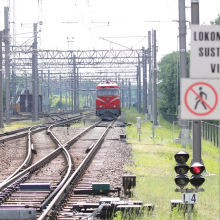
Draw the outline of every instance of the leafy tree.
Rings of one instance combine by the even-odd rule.
[[[178,95],[177,92],[177,61],[179,58],[179,52],[172,52],[172,53],[165,55],[158,64],[159,69],[158,74],[158,82],[159,82],[158,86],[158,90],[161,94],[161,96],[158,100],[158,108],[162,111],[172,114],[176,113],[177,105],[181,104],[180,103],[180,77],[178,73]],[[189,75],[189,54],[187,51],[187,75]],[[176,101],[178,97],[178,104]],[[179,67],[178,65],[178,69],[179,71]]]
[[[214,21],[210,21],[210,24],[213,25],[220,25],[220,14],[218,14],[218,16]]]

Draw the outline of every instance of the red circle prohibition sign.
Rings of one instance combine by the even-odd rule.
[[[218,102],[218,96],[216,91],[212,86],[207,83],[201,82],[197,82],[199,83],[195,83],[188,88],[185,95],[184,99],[187,109],[192,113],[196,115],[203,116],[211,113],[215,108]],[[199,113],[192,110],[189,106],[187,102],[187,96],[190,91],[192,91],[201,101],[202,102],[209,108],[209,111],[208,111],[204,113]],[[195,91],[193,88],[194,86],[198,86],[196,85],[204,85],[209,87],[213,92],[215,96],[215,102],[213,107],[209,106],[208,103],[206,103],[204,99],[203,100],[201,96],[200,98],[200,95],[196,92]]]

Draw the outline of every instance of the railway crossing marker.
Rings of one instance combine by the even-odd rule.
[[[220,109],[220,80],[215,80],[213,79],[209,80],[197,79],[183,78],[185,79],[181,79],[181,119],[204,120],[220,120],[220,113],[219,115]]]

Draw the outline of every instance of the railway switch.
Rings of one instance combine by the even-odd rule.
[[[188,179],[187,173],[189,169],[189,166],[185,163],[187,162],[189,158],[189,154],[187,152],[183,151],[180,151],[176,153],[174,157],[177,163],[177,164],[174,169],[175,169],[175,171],[178,175],[176,176],[175,181],[176,185],[180,187],[180,188],[184,188],[188,183],[189,181],[189,177]]]

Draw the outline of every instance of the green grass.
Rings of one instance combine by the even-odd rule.
[[[127,166],[126,169],[137,175],[137,184],[134,190],[134,200],[140,200],[147,204],[151,203],[155,205],[155,210],[152,216],[143,215],[140,219],[185,219],[176,211],[170,212],[170,200],[177,199],[181,199],[181,193],[173,192],[176,187],[174,180],[176,175],[174,169],[176,163],[174,157],[175,153],[181,150],[185,150],[189,153],[190,157],[188,164],[189,165],[192,158],[192,148],[188,145],[185,149],[179,144],[175,144],[173,141],[173,125],[164,120],[161,116],[160,121],[161,128],[155,128],[155,138],[151,139],[152,131],[152,123],[143,121],[143,115],[139,115],[135,109],[131,108],[130,110],[125,109],[126,115],[126,122],[132,123],[134,125],[126,127],[127,139],[128,142],[132,143],[134,166]],[[206,191],[198,193],[198,204],[195,205],[194,212],[196,213],[192,219],[211,220],[219,219],[219,149],[206,141],[202,141],[202,158],[208,172],[217,175],[210,177],[205,177],[205,182],[202,186]],[[136,117],[142,117],[141,134],[141,141],[139,142],[138,132],[136,126]],[[187,188],[193,188],[189,183]],[[122,219],[120,216],[115,219]],[[190,172],[188,176],[191,176]],[[137,217],[133,219],[139,219]]]
[[[9,124],[4,124],[4,128],[2,128],[0,129],[0,133],[3,133],[9,131],[15,130],[21,128],[27,127],[39,124],[45,123],[44,120],[45,119],[42,119],[38,121],[24,120],[26,121],[16,122],[12,122]]]

